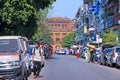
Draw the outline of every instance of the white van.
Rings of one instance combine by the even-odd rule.
[[[6,80],[7,79],[20,80],[18,79],[27,80],[27,71],[25,62],[25,58],[24,60],[26,54],[24,52],[24,45],[23,38],[20,36],[0,36],[0,79]]]

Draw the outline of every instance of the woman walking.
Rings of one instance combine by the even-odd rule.
[[[87,62],[90,63],[91,53],[90,48],[87,48],[86,53],[87,51]]]
[[[79,48],[77,48],[76,57],[77,59],[80,58],[80,52]]]

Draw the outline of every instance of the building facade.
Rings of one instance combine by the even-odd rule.
[[[72,21],[68,18],[57,17],[53,17],[51,18],[47,18],[46,20],[49,26],[50,27],[48,27],[50,31],[51,29],[52,35],[53,36],[51,36],[53,40],[54,44],[53,45],[54,48],[58,47],[62,48],[61,44],[60,43],[67,34],[74,32],[74,26],[75,22]]]
[[[83,0],[83,6],[79,6],[81,7],[79,8],[77,13],[76,14],[76,21],[75,25],[77,26],[75,26],[76,32],[75,30],[76,36],[76,42],[80,42],[79,44],[84,45],[86,45],[88,43],[93,43],[98,44],[98,47],[102,42],[102,33],[107,30],[113,30],[114,33],[118,35],[118,39],[120,42],[120,0]],[[87,32],[85,35],[85,26],[87,26]],[[81,42],[83,39],[84,44],[82,43]],[[77,35],[80,34],[82,35]]]

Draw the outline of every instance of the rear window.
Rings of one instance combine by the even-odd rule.
[[[18,46],[17,39],[0,39],[0,52],[13,52],[18,50]]]
[[[109,53],[113,50],[111,49],[107,48],[109,49],[105,49],[104,51],[105,53]]]
[[[120,54],[120,48],[116,48],[116,52],[119,52]]]

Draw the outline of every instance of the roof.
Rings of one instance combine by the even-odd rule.
[[[67,23],[71,22],[70,18],[57,17],[51,17],[53,18],[48,18],[45,20],[49,23]]]
[[[112,48],[120,48],[120,46],[115,46]]]
[[[0,39],[16,39],[21,38],[21,36],[0,36]]]

